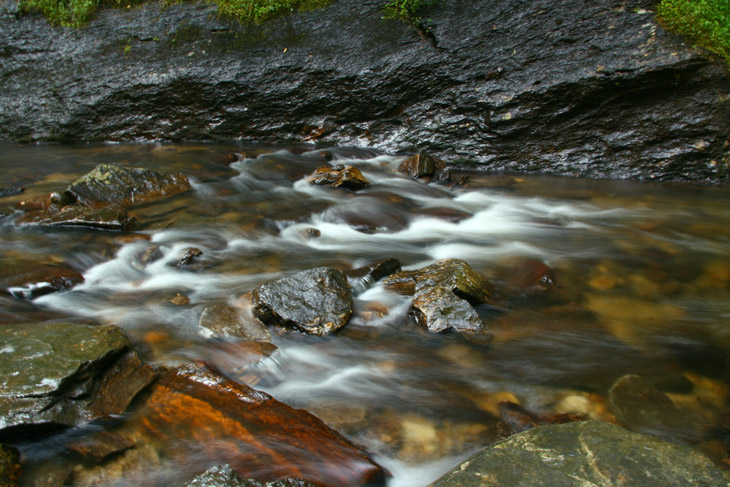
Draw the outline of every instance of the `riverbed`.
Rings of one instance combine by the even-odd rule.
[[[268,393],[286,404],[310,411],[365,450],[393,474],[387,487],[424,487],[477,450],[494,442],[501,403],[512,402],[539,416],[569,413],[617,423],[607,396],[612,384],[624,374],[639,374],[653,383],[687,416],[677,430],[660,432],[666,439],[693,444],[720,464],[727,457],[730,329],[730,199],[725,187],[490,174],[466,169],[454,170],[448,183],[417,180],[396,171],[404,157],[361,148],[318,148],[313,146],[205,145],[144,144],[83,146],[0,146],[0,187],[24,187],[24,192],[0,200],[0,263],[64,264],[84,275],[84,282],[71,290],[27,300],[0,294],[0,323],[52,320],[116,325],[124,328],[144,360],[170,367],[195,361],[210,364],[229,378]],[[380,282],[355,281],[355,312],[348,326],[325,338],[271,328],[276,352],[253,363],[240,348],[200,332],[198,325],[203,309],[220,303],[246,310],[248,293],[260,285],[298,271],[323,266],[352,270],[392,256],[406,269],[419,269],[440,259],[461,258],[497,288],[497,300],[476,309],[491,331],[492,341],[476,343],[454,333],[426,333],[408,313],[411,298],[386,290]],[[194,189],[164,200],[130,207],[139,226],[126,233],[17,223],[19,203],[63,188],[101,163],[181,171],[191,178]],[[66,443],[96,431],[96,427],[67,430],[45,438],[17,441],[25,460],[24,485],[62,485],[50,472],[84,469],[63,454]],[[313,185],[307,177],[324,164],[346,164],[359,168],[372,185],[357,192]],[[183,485],[187,470],[162,458],[152,470],[142,467],[113,485]],[[550,288],[536,288],[520,276],[542,264],[550,267]],[[193,267],[174,265],[192,247],[202,252]],[[177,296],[188,298],[184,305],[170,303]]]

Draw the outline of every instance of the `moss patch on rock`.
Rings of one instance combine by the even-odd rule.
[[[699,46],[722,57],[730,66],[730,3],[726,0],[662,0],[657,8],[657,17],[661,24],[669,30],[685,37]]]

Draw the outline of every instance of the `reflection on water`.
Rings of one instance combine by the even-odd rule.
[[[615,422],[607,401],[607,390],[623,374],[641,374],[667,393],[700,433],[697,448],[708,450],[724,439],[717,431],[728,410],[728,354],[730,343],[730,203],[725,189],[532,177],[513,178],[463,172],[452,177],[468,176],[468,183],[449,186],[415,181],[395,171],[402,159],[360,149],[316,150],[308,146],[272,151],[263,147],[146,145],[84,147],[6,146],[0,151],[1,187],[25,187],[25,193],[0,198],[0,266],[62,263],[82,273],[86,281],[69,292],[46,295],[30,303],[0,295],[0,323],[61,319],[116,324],[125,328],[144,357],[169,366],[203,359],[237,381],[256,387],[293,406],[307,409],[368,450],[394,474],[389,486],[424,486],[491,439],[501,401],[513,401],[538,414],[577,413]],[[386,257],[397,257],[406,269],[418,268],[443,258],[464,258],[503,293],[497,307],[479,310],[495,334],[490,346],[472,344],[458,336],[427,334],[407,314],[409,299],[367,282],[356,285],[355,313],[349,325],[335,335],[322,338],[274,331],[275,354],[255,364],[243,357],[247,350],[201,336],[197,326],[203,309],[213,303],[245,307],[244,295],[259,285],[297,270],[321,266],[356,268]],[[60,189],[101,162],[180,170],[194,178],[194,189],[164,201],[137,206],[130,211],[142,224],[133,235],[14,225],[14,206],[22,200]],[[20,445],[27,461],[26,485],[61,485],[47,480],[64,460],[56,454],[73,438],[85,436],[99,425]],[[358,193],[311,185],[304,178],[329,160],[357,166],[372,184]],[[529,295],[512,277],[526,262],[548,263],[560,286],[548,295]],[[125,485],[168,485],[179,473],[156,449],[153,471],[130,473]],[[190,247],[203,252],[193,269],[174,265]],[[178,293],[190,299],[184,307],[169,304]],[[233,152],[244,155],[230,165],[225,156]]]

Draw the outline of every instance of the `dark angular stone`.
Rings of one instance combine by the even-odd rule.
[[[267,325],[276,325],[316,335],[326,335],[346,325],[353,311],[352,291],[343,272],[335,269],[322,267],[299,272],[295,274],[263,285],[253,291],[254,315]]]
[[[231,336],[253,341],[262,341],[267,342],[271,341],[271,335],[264,325],[256,318],[251,316],[246,319],[238,309],[224,305],[214,305],[204,309],[199,321],[199,327],[205,330],[204,333],[214,336]]]
[[[446,165],[444,161],[429,154],[425,153],[419,153],[403,161],[398,168],[399,172],[406,174],[414,178],[424,178],[447,179]]]
[[[356,191],[370,186],[370,183],[358,168],[351,166],[336,165],[331,167],[327,166],[317,169],[312,176],[311,183],[319,185],[331,185],[334,187],[341,187]]]

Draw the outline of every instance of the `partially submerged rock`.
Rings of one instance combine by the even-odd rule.
[[[52,193],[46,197],[21,202],[19,208],[25,211],[19,222],[61,226],[80,226],[107,230],[126,231],[135,226],[136,220],[128,215],[125,207],[166,197],[188,190],[191,186],[187,176],[178,172],[157,171],[141,168],[130,168],[107,164],[100,164],[93,170],[75,181],[62,192]]]
[[[75,203],[88,208],[99,208],[111,205],[131,205],[158,199],[189,190],[191,186],[187,176],[178,172],[158,171],[142,168],[131,168],[108,164],[99,164],[95,169],[75,181],[65,189],[65,193],[70,196]]]
[[[352,315],[353,309],[352,291],[343,272],[332,268],[322,267],[303,271],[263,285],[253,291],[253,314],[265,324],[290,328],[310,334],[323,336],[346,325]]]
[[[291,408],[264,393],[234,382],[195,365],[187,365],[167,373],[153,388],[144,408],[140,411],[142,434],[151,436],[168,446],[170,455],[183,457],[195,450],[195,457],[187,461],[197,464],[230,464],[239,476],[266,482],[289,477],[305,478],[321,486],[357,486],[369,483],[378,484],[384,480],[384,470],[346,439],[306,411]],[[179,448],[185,442],[194,445],[195,449]]]
[[[43,324],[3,325],[0,329],[0,408],[0,430],[13,427],[46,426],[54,425],[73,426],[84,423],[93,418],[123,412],[133,397],[152,380],[154,372],[141,364],[135,354],[126,354],[130,343],[123,330],[114,326],[93,326],[57,323]]]
[[[50,293],[69,290],[78,284],[84,282],[83,276],[78,272],[72,269],[60,266],[50,265],[35,266],[31,264],[20,263],[5,267],[0,273],[0,292],[5,292],[18,298],[31,299]]]
[[[388,289],[406,295],[413,295],[410,312],[419,324],[432,332],[442,332],[450,329],[464,334],[469,338],[479,342],[488,341],[491,337],[485,325],[472,305],[491,303],[494,290],[492,285],[472,269],[465,261],[458,259],[444,259],[421,269],[397,272],[384,280],[384,286]]]
[[[310,179],[312,183],[318,185],[330,185],[334,187],[340,187],[356,191],[370,186],[370,182],[365,177],[359,169],[353,166],[338,165],[332,166],[325,166],[317,169]]]
[[[684,415],[671,400],[667,395],[662,392],[653,384],[643,377],[631,374],[627,374],[621,377],[610,389],[609,394],[611,409],[621,424],[630,430],[646,434],[670,438],[687,429],[688,424]]]
[[[478,453],[432,484],[431,487],[513,487],[517,486],[544,487],[583,485],[601,487],[630,486],[634,487],[677,486],[696,485],[726,487],[730,481],[730,475],[718,468],[703,454],[690,448],[640,434],[601,421],[587,421],[553,426],[537,427],[516,435]]]
[[[429,154],[421,152],[408,158],[399,165],[398,171],[414,178],[448,179],[448,173],[446,169],[446,165],[444,161]]]
[[[491,303],[494,287],[480,275],[471,268],[468,263],[460,259],[443,259],[421,269],[409,271],[401,271],[387,278],[383,283],[386,288],[405,295],[413,295],[435,287],[442,287],[473,304]]]
[[[241,315],[238,309],[230,306],[222,305],[213,305],[204,309],[199,320],[199,326],[202,334],[209,334],[212,336],[231,336],[253,341],[261,341],[270,342],[271,336],[265,325],[253,316],[248,319]]]
[[[303,479],[291,478],[262,483],[256,480],[251,479],[245,480],[236,474],[230,465],[219,465],[211,468],[184,485],[184,487],[319,487],[316,485]]]

